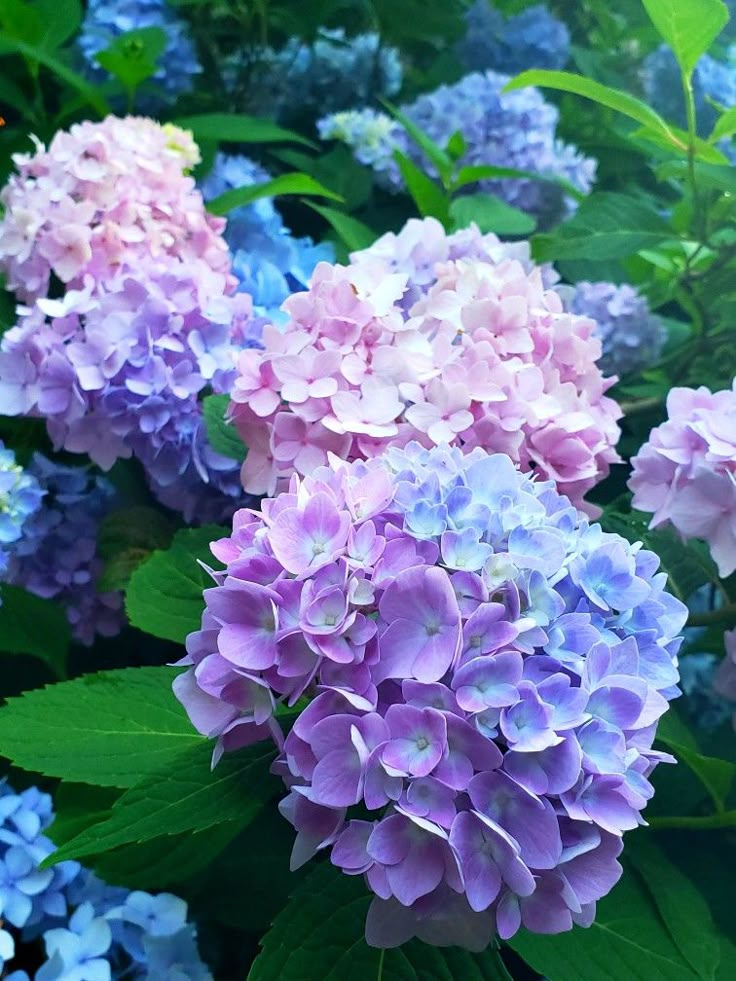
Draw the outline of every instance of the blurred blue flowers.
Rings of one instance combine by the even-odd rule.
[[[567,27],[542,4],[531,7],[507,19],[486,0],[477,0],[466,13],[466,34],[458,46],[458,54],[465,67],[474,71],[490,69],[512,75],[531,68],[562,69],[569,59],[570,37]]]

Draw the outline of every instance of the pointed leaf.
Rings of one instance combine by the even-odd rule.
[[[36,596],[19,587],[8,585],[0,585],[0,653],[33,655],[43,661],[59,679],[66,678],[66,666],[68,649],[71,638],[70,628],[63,608],[50,600]]]
[[[267,182],[232,189],[207,202],[207,209],[214,215],[224,215],[235,208],[265,197],[275,197],[279,195],[299,195],[306,194],[324,197],[337,201],[342,201],[341,196],[330,190],[309,175],[295,172],[281,175]]]
[[[677,60],[685,74],[691,75],[700,57],[707,51],[728,21],[729,17],[728,8],[719,0],[641,0],[652,22],[660,35],[673,51]]]
[[[261,143],[284,142],[298,143],[310,147],[315,147],[311,141],[293,131],[280,127],[270,120],[241,114],[212,113],[183,117],[173,120],[175,125],[191,131],[196,141],[246,143]]]

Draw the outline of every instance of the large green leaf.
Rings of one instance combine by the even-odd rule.
[[[81,783],[124,788],[132,786],[144,776],[168,765],[186,745],[203,743],[204,739],[194,731],[184,710],[174,696],[171,687],[174,673],[167,667],[146,667],[99,672],[29,692],[9,700],[0,711],[0,753],[18,766],[47,775]]]
[[[330,224],[350,252],[360,250],[370,246],[375,240],[377,236],[374,231],[358,219],[330,207],[319,205],[313,202],[305,202],[318,213]]]
[[[67,652],[71,637],[69,624],[63,609],[53,601],[36,596],[19,587],[0,584],[0,653],[33,655],[43,661],[59,679],[66,677]]]
[[[156,72],[159,60],[166,48],[167,38],[166,32],[162,28],[153,26],[127,32],[115,38],[107,48],[98,52],[95,57],[98,63],[119,81],[126,90],[132,94],[138,86]]]
[[[6,36],[2,36],[0,40],[0,57],[10,54],[20,54],[30,62],[36,62],[42,64],[70,87],[76,90],[83,100],[88,104],[102,117],[110,113],[110,107],[95,85],[90,84],[80,75],[69,68],[44,47]]]
[[[396,150],[393,155],[398,166],[403,180],[410,195],[414,201],[420,214],[424,217],[435,217],[445,225],[449,215],[449,199],[440,186],[429,177],[407,156]]]
[[[209,443],[216,452],[231,459],[241,462],[245,459],[247,451],[234,425],[226,421],[225,417],[230,401],[229,396],[222,394],[214,394],[205,397],[203,401],[203,415]]]
[[[274,197],[280,195],[313,195],[341,202],[341,196],[327,188],[308,174],[300,173],[286,173],[266,182],[232,189],[207,202],[207,208],[212,214],[225,215],[235,208],[265,197]]]
[[[155,552],[133,571],[126,593],[126,609],[131,624],[152,635],[182,644],[189,633],[198,629],[204,607],[203,590],[212,584],[209,574],[200,566],[200,561],[210,564],[214,561],[208,545],[227,534],[227,529],[212,525],[206,525],[196,529],[182,529],[175,536],[169,549]]]
[[[258,144],[285,142],[298,143],[308,146],[315,146],[312,142],[297,133],[279,126],[270,120],[241,114],[217,113],[211,113],[183,117],[173,120],[175,125],[191,131],[195,140],[216,143],[225,142]]]
[[[641,0],[652,22],[660,35],[673,51],[682,69],[687,75],[691,75],[699,59],[709,48],[729,20],[728,8],[719,0]]]
[[[536,220],[530,215],[509,205],[501,199],[491,194],[480,192],[475,194],[458,197],[451,202],[449,213],[457,229],[462,229],[475,222],[482,233],[493,232],[500,235],[526,235],[532,232],[536,226]]]
[[[675,945],[696,975],[704,981],[713,981],[720,961],[719,938],[708,906],[704,898],[688,877],[681,872],[653,842],[646,832],[637,832],[626,845],[626,860],[634,866],[642,884],[659,912]]]
[[[506,91],[532,86],[544,87],[579,95],[622,114],[640,123],[643,127],[662,134],[673,145],[684,151],[688,148],[663,118],[645,103],[624,91],[612,88],[588,78],[568,72],[542,69],[533,69],[524,72],[512,79],[506,86]],[[659,0],[652,0],[657,4]]]
[[[174,534],[174,525],[159,509],[141,505],[114,511],[101,523],[98,535],[98,554],[104,560],[105,566],[97,585],[100,592],[125,589],[133,572],[154,550],[168,547]]]
[[[507,981],[509,976],[495,948],[491,947],[481,954],[473,954],[457,948],[437,948],[414,941],[384,953],[367,945],[364,939],[364,922],[371,899],[361,877],[348,877],[326,863],[315,869],[296,890],[261,941],[263,949],[254,962],[248,975],[248,981],[343,981],[348,978],[372,981]]]
[[[47,864],[53,864],[64,859],[96,855],[130,844],[192,831],[201,832],[223,824],[236,824],[238,828],[246,826],[280,790],[280,782],[268,772],[274,756],[274,747],[268,742],[225,756],[213,772],[211,764],[213,743],[200,739],[199,744],[188,747],[127,791],[115,803],[108,819],[87,829],[60,847]]]
[[[645,248],[649,248],[675,236],[666,221],[652,208],[629,196],[611,192],[599,192],[585,199],[571,219],[558,227],[553,233],[537,236],[534,240],[534,255],[539,261],[588,258],[593,254],[598,261],[628,257]]]
[[[454,166],[453,157],[436,143],[396,107],[387,102],[386,106],[399,122],[411,138],[420,148],[424,153],[429,161],[433,164],[443,185],[448,187]]]
[[[510,946],[536,971],[550,981],[652,981],[696,981],[697,977],[672,937],[649,893],[636,876],[627,872],[609,896],[598,903],[596,919],[588,929],[576,927],[570,932],[546,937],[523,929],[510,942]]]

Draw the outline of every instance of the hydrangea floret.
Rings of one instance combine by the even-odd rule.
[[[638,372],[653,365],[660,357],[666,337],[666,329],[661,319],[651,312],[646,299],[633,287],[627,284],[617,285],[613,283],[581,281],[572,289],[560,289],[567,308],[573,313],[591,318],[596,322],[596,333],[602,344],[602,356],[598,362],[605,374],[625,375]]]
[[[423,228],[434,231],[435,225],[409,224],[401,236],[381,239],[373,249],[355,255],[349,266],[319,264],[309,291],[291,296],[283,306],[290,317],[284,329],[264,328],[264,352],[244,351],[239,355],[238,374],[231,392],[233,418],[249,451],[242,470],[244,489],[250,493],[274,492],[280,478],[307,473],[326,461],[329,452],[348,460],[378,456],[388,447],[417,439],[429,446],[443,442],[507,453],[523,467],[553,479],[577,504],[618,459],[614,447],[618,437],[618,405],[604,394],[614,380],[604,378],[596,364],[601,352],[592,320],[564,312],[558,293],[544,288],[542,272],[526,260],[524,247],[511,246],[508,252],[494,236],[481,236],[476,229],[443,239],[438,248],[468,257],[434,263],[435,243],[428,239],[426,248],[416,240]],[[395,272],[385,257],[393,248],[398,267],[413,263],[408,272]],[[408,288],[414,301],[408,307],[403,301]]]
[[[54,819],[51,797],[33,786],[17,794],[4,781],[0,787],[0,912],[3,922],[0,932],[0,969],[7,981],[110,981],[113,977],[139,981],[212,981],[212,975],[197,951],[195,927],[187,921],[187,903],[167,892],[156,895],[109,886],[74,861],[63,861],[46,870],[39,867],[56,849],[45,833]],[[40,938],[46,955],[37,971],[30,974],[15,963],[26,965],[37,957],[24,955],[25,944],[37,945]]]
[[[35,477],[17,463],[15,453],[0,440],[0,578],[4,578],[7,572],[10,551],[14,545],[23,535],[29,519],[40,506],[44,492]]]
[[[291,863],[296,868],[322,848],[347,875],[363,875],[375,896],[367,921],[367,939],[376,946],[394,946],[415,935],[431,943],[483,948],[495,934],[510,938],[522,924],[535,932],[558,932],[593,921],[596,902],[618,881],[622,833],[642,823],[640,812],[654,792],[648,776],[666,756],[652,749],[657,721],[678,689],[677,648],[688,610],[665,590],[657,556],[591,523],[548,483],[522,474],[507,456],[411,443],[372,460],[347,464],[335,458],[303,479],[293,476],[287,493],[236,514],[231,536],[211,545],[225,568],[206,592],[202,628],[187,639],[186,671],[173,684],[198,731],[217,739],[215,755],[271,735],[281,752],[274,766],[290,790],[280,809],[297,831]],[[293,706],[310,697],[284,739],[276,710],[281,705]]]
[[[504,93],[509,76],[492,71],[468,74],[455,84],[442,86],[400,107],[405,116],[436,143],[444,148],[456,132],[461,132],[466,148],[460,163],[464,166],[487,165],[531,172],[546,176],[548,181],[523,178],[488,179],[467,186],[466,190],[482,189],[498,195],[512,205],[537,216],[543,225],[552,224],[574,208],[574,203],[555,180],[562,178],[584,192],[589,191],[595,179],[596,161],[582,156],[576,148],[559,140],[556,135],[558,112],[555,106],[546,102],[538,90],[531,87]],[[387,189],[397,191],[405,186],[393,154],[397,149],[431,175],[435,174],[433,165],[400,125],[384,118],[372,109],[324,116],[317,124],[321,137],[343,140],[351,146],[357,159],[371,165]]]
[[[651,432],[648,440],[632,460],[633,471],[629,483],[635,508],[653,515],[649,526],[656,527],[668,522],[686,539],[697,538],[706,542],[723,578],[736,571],[736,381],[731,389],[713,393],[707,388],[672,388],[667,399],[667,420]]]

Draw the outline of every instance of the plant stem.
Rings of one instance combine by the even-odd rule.
[[[376,981],[382,981],[383,976],[383,972],[385,957],[385,949],[382,949],[379,956],[377,978]]]
[[[720,813],[702,816],[681,816],[651,817],[648,821],[649,827],[654,830],[661,829],[676,829],[709,830],[720,828],[736,826],[736,811],[731,810]]]
[[[711,624],[716,624],[723,621],[736,620],[736,603],[732,603],[718,609],[705,612],[700,614],[694,613],[689,615],[688,622],[688,626],[707,626]]]
[[[682,72],[682,82],[685,99],[688,134],[688,140],[687,155],[689,180],[691,187],[693,215],[693,224],[698,240],[702,242],[706,240],[704,217],[699,205],[695,164],[697,132],[697,125],[695,103],[692,82],[692,73],[688,75]]]

